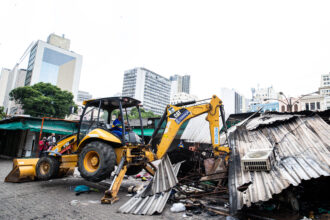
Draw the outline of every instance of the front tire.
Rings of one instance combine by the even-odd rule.
[[[97,141],[92,141],[85,146],[82,150],[79,155],[78,168],[81,176],[85,179],[89,181],[95,182],[99,182],[105,179],[111,175],[111,173],[114,169],[116,161],[116,155],[114,149],[109,145],[103,142]]]
[[[38,161],[36,166],[36,170],[37,178],[40,180],[44,180],[42,181],[48,180],[57,176],[59,172],[60,163],[57,159],[53,157],[45,156],[46,157],[41,157]]]

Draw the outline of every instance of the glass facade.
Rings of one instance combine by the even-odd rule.
[[[42,63],[39,77],[39,81],[51,83],[51,84],[56,85],[57,83],[58,75],[61,68],[66,64],[75,59],[75,58],[48,48],[44,48],[44,51],[42,59]]]
[[[38,44],[35,44],[32,48],[30,52],[30,54],[28,64],[27,72],[25,82],[25,86],[29,85],[31,84],[31,80],[32,74],[33,69],[36,55],[37,47]]]
[[[56,51],[46,47],[41,50],[41,52],[43,52],[40,70],[39,79],[36,80],[39,82],[43,82],[50,83],[54,85],[58,84],[57,83],[59,73],[61,70],[65,73],[65,65],[72,61],[77,59],[73,57]],[[25,83],[25,85],[29,85],[31,84],[32,74],[34,70],[35,66],[38,44],[36,44],[31,50],[28,65],[26,78]]]

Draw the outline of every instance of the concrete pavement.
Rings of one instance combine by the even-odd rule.
[[[112,205],[103,205],[99,202],[104,192],[108,187],[105,183],[93,183],[86,181],[80,177],[72,177],[60,179],[56,179],[47,181],[38,181],[22,183],[7,183],[3,182],[6,176],[12,168],[12,160],[0,160],[0,219],[29,219],[33,220],[40,219],[61,219],[112,219],[141,219],[145,220],[150,219],[181,219],[184,213],[171,213],[169,209],[170,205],[167,205],[162,215],[150,216],[129,215],[117,213],[118,208],[131,197],[126,196],[128,187],[133,183],[127,180],[123,182],[121,189],[119,193],[120,200]],[[98,189],[100,192],[92,192],[88,194],[83,194],[76,196],[73,190],[76,185],[86,185]],[[78,200],[78,203],[71,205],[73,200]],[[202,217],[196,216],[193,219]]]

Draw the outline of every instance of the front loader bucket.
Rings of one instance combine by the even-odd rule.
[[[36,174],[36,166],[39,159],[40,158],[32,158],[30,159],[14,159],[13,162],[13,168],[11,172],[9,173],[5,179],[5,182],[13,182],[17,183],[20,182],[31,181],[35,180]]]

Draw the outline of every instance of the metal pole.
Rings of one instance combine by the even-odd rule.
[[[122,103],[120,99],[119,102],[119,107],[122,120],[122,141],[124,145],[126,145],[125,136],[125,126],[123,114]]]
[[[226,136],[226,138],[229,148],[231,149],[230,145],[230,141],[228,139],[228,131],[225,119],[225,116],[224,107],[221,103],[220,108],[220,110],[222,121]],[[219,134],[220,136],[220,132],[219,130]]]
[[[127,108],[125,108],[126,118],[128,126],[129,128],[130,126],[128,117]],[[129,134],[128,137],[128,142],[131,143],[131,138]]]
[[[157,134],[162,124],[165,120],[167,115],[167,107],[166,107],[164,112],[157,126],[152,135],[148,144],[151,144],[153,140],[153,139]]]
[[[80,139],[80,131],[84,115],[86,111],[87,107],[86,105],[84,108],[83,106],[83,110],[81,115],[80,118],[78,126],[77,139],[77,146],[79,145]]]
[[[141,130],[142,143],[145,144],[144,135],[143,125],[142,120],[140,109],[138,104],[137,108],[139,115],[140,122]]]
[[[102,101],[100,100],[99,105],[98,109],[99,107],[98,112],[97,123],[97,127],[99,125],[99,121],[100,111]]]

